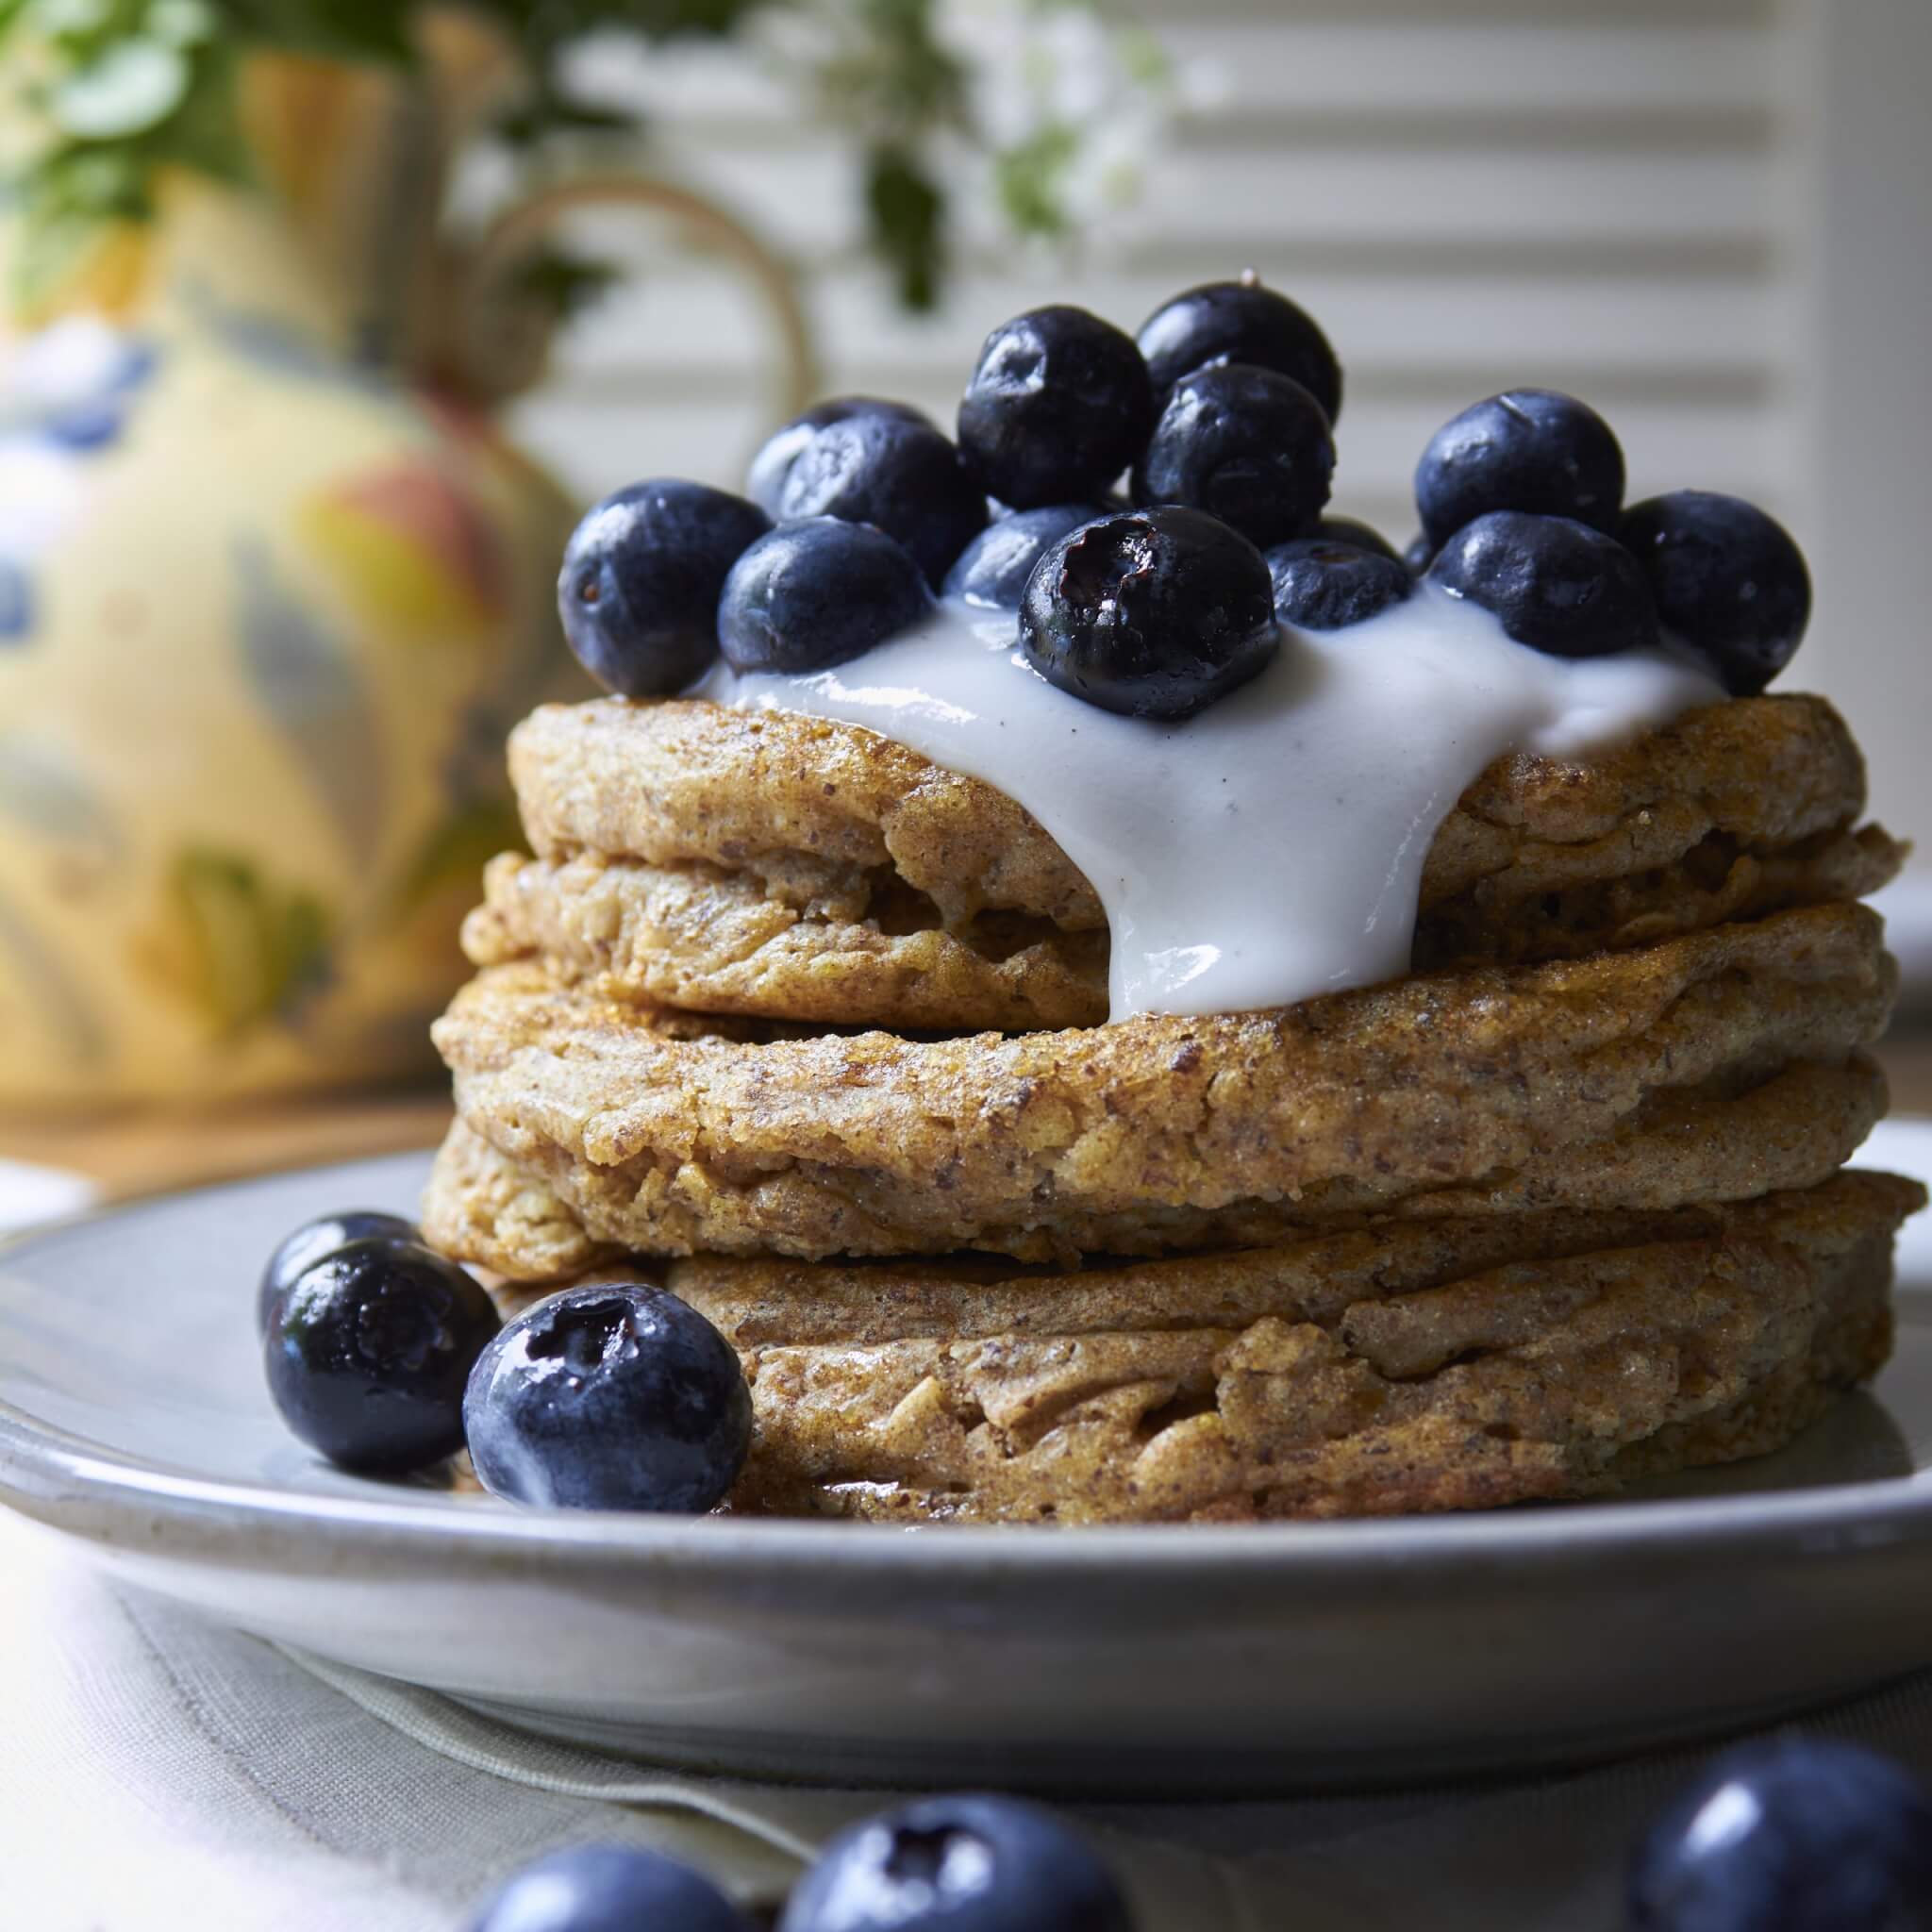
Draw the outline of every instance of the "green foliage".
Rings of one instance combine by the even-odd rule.
[[[108,223],[147,219],[156,175],[169,165],[240,181],[250,168],[236,119],[236,72],[252,52],[279,51],[408,69],[416,59],[411,0],[0,0],[0,61],[32,75],[25,88],[45,132],[17,188],[25,224],[19,291],[29,298],[52,286]],[[974,74],[936,31],[936,0],[461,0],[521,50],[529,84],[494,131],[536,164],[549,142],[628,130],[630,117],[571,94],[565,57],[586,35],[617,33],[657,41],[734,34],[758,13],[790,13],[818,37],[819,50],[800,76],[859,156],[872,240],[908,307],[933,304],[947,263],[948,209],[940,143],[975,144],[971,98]],[[1054,125],[991,155],[992,192],[1008,222],[1021,234],[1056,235],[1067,226],[1062,192],[1081,136]],[[552,257],[533,271],[562,309],[585,300],[600,284],[596,266]],[[1129,65],[1143,59],[1153,88],[1163,58],[1151,39],[1122,34],[1120,50]],[[1100,7],[1102,0],[1018,0],[1037,17]]]

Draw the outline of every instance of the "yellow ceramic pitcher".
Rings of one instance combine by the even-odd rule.
[[[537,373],[543,340],[499,271],[550,215],[584,197],[630,194],[668,204],[754,270],[781,321],[791,388],[807,381],[802,330],[781,272],[723,214],[669,188],[608,181],[556,190],[465,248],[440,232],[445,167],[500,76],[501,51],[451,30],[420,84],[304,61],[264,61],[250,77],[248,108],[270,193],[166,182],[158,222],[117,238],[47,314],[11,341],[0,410],[0,1109],[30,1109],[345,1083],[404,1074],[426,1062],[425,1028],[461,973],[453,937],[484,858],[516,840],[501,770],[505,732],[537,700],[582,689],[557,632],[553,583],[575,507],[493,428],[489,407]]]

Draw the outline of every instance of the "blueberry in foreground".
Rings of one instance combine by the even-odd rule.
[[[1132,479],[1137,505],[1179,504],[1210,513],[1262,547],[1292,539],[1311,528],[1328,499],[1337,454],[1328,420],[1310,391],[1288,376],[1251,365],[1226,364],[1195,371],[1175,384]]]
[[[1111,513],[1099,504],[1065,504],[1013,513],[988,526],[963,552],[947,575],[942,594],[986,608],[1017,609],[1032,569],[1044,549],[1074,528]]]
[[[1359,624],[1409,598],[1415,581],[1401,560],[1353,545],[1320,537],[1280,544],[1267,553],[1278,620],[1307,630],[1330,631]]]
[[[738,672],[808,673],[846,662],[923,619],[931,610],[933,598],[918,564],[901,545],[878,529],[829,516],[782,525],[745,552],[725,580],[719,606],[718,625],[724,658]]]
[[[351,1209],[320,1217],[292,1231],[275,1250],[258,1284],[257,1307],[257,1332],[265,1332],[275,1300],[310,1266],[353,1241],[375,1236],[407,1241],[416,1240],[417,1227],[401,1216],[374,1210]]]
[[[1018,510],[1039,508],[1103,491],[1137,459],[1154,425],[1154,397],[1145,363],[1133,340],[1108,323],[1077,307],[1055,306],[1031,310],[1004,324],[987,338],[960,405],[958,421],[958,445],[991,494]]]
[[[812,407],[774,431],[753,459],[746,476],[745,495],[770,516],[777,516],[784,485],[796,459],[822,428],[866,413],[895,417],[937,430],[937,426],[922,410],[899,402],[871,396],[856,395],[829,399]]]
[[[691,1513],[707,1512],[727,1495],[748,1451],[752,1423],[751,1400],[737,1356],[722,1336],[697,1311],[658,1287],[635,1282],[579,1287],[550,1296],[504,1328],[475,1366],[464,1405],[469,1446],[478,1477],[488,1490],[511,1501],[546,1507]]]
[[[514,1874],[473,1924],[472,1932],[752,1932],[751,1923],[707,1876],[675,1860],[650,1850],[612,1845],[586,1845],[551,1853]]]
[[[1268,566],[1258,551],[1230,527],[1197,510],[1169,506],[1109,516],[1071,532],[1043,552],[1022,594],[1020,638],[1027,659],[1051,684],[1103,708],[1141,718],[1174,721],[1189,718],[1259,673],[1280,646]]]
[[[920,421],[871,412],[849,417],[821,428],[791,464],[779,497],[779,516],[786,521],[825,516],[873,525],[899,541],[911,553],[935,589],[958,555],[988,521],[985,491],[952,443],[935,428]]]
[[[1324,516],[1317,524],[1311,535],[1331,541],[1349,544],[1392,560],[1401,560],[1400,556],[1391,542],[1372,526],[1357,519],[1336,516]]]
[[[1251,277],[1196,287],[1168,301],[1142,324],[1137,338],[1159,404],[1182,377],[1211,364],[1236,362],[1270,369],[1294,379],[1311,392],[1332,425],[1339,415],[1343,384],[1335,353],[1317,323],[1294,303]]]
[[[1640,1932],[1905,1932],[1932,1924],[1932,1797],[1904,1768],[1857,1746],[1794,1739],[1724,1754],[1658,1821],[1637,1850],[1628,1878],[1629,1924]]]
[[[1786,667],[1802,641],[1810,613],[1811,586],[1802,551],[1781,525],[1748,501],[1714,492],[1681,491],[1641,502],[1628,509],[1619,534],[1648,577],[1665,632],[1702,660],[1735,696],[1757,695]]]
[[[463,1393],[473,1366],[500,1325],[486,1291],[463,1270],[413,1241],[374,1236],[350,1242],[302,1272],[274,1304],[262,1347],[270,1394],[293,1434],[341,1467],[372,1473],[403,1473],[427,1467],[463,1447]]]
[[[1479,516],[1505,509],[1572,518],[1614,534],[1622,508],[1625,468],[1621,448],[1607,424],[1588,406],[1562,392],[1535,389],[1507,391],[1474,404],[1434,433],[1414,474],[1417,507],[1426,535],[1439,545]]]
[[[1657,611],[1636,558],[1616,541],[1574,519],[1499,510],[1476,519],[1443,546],[1427,571],[1427,580],[1494,613],[1511,639],[1551,655],[1581,658],[1657,644],[1658,638]]]
[[[724,491],[681,479],[654,479],[628,487],[597,504],[579,524],[566,549],[558,587],[559,615],[571,648],[588,672],[609,691],[632,698],[668,695],[682,689],[708,671],[717,653],[716,615],[720,590],[738,557],[770,527],[769,518],[752,503]]]
[[[778,1932],[911,1932],[931,1926],[948,1932],[1131,1932],[1132,1918],[1115,1881],[1086,1842],[1039,1807],[998,1797],[964,1795],[922,1800],[862,1823],[831,1840],[794,1890],[779,1923]]]

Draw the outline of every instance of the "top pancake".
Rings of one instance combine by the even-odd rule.
[[[1036,820],[1004,793],[862,727],[782,712],[743,713],[703,701],[601,702],[539,709],[511,738],[510,767],[536,860],[499,859],[464,942],[479,966],[540,958],[557,981],[691,1010],[845,1025],[954,1031],[1094,1025],[1107,1018],[1107,918],[1091,887]],[[1505,756],[1477,776],[1438,832],[1424,871],[1415,952],[1417,971],[1581,958],[1868,892],[1895,872],[1902,850],[1877,828],[1854,829],[1865,795],[1863,762],[1841,720],[1822,698],[1783,695],[1717,704],[1587,761]]]

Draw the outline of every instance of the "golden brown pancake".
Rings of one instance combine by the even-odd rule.
[[[1107,1018],[1107,921],[1091,888],[1036,821],[1001,793],[860,727],[782,713],[742,713],[698,701],[635,706],[614,701],[541,710],[517,730],[511,760],[537,861],[499,860],[464,940],[479,966],[541,958],[558,980],[693,1010],[903,1030],[1011,1030],[1098,1024]],[[1587,761],[1506,756],[1481,774],[1438,833],[1422,880],[1415,970],[1580,957],[1873,891],[1895,872],[1902,851],[1877,827],[1855,828],[1864,799],[1864,767],[1843,724],[1823,699],[1781,696],[1720,704]]]
[[[653,1253],[896,1254],[984,1249],[1033,1259],[1248,1243],[1308,1217],[1454,1195],[1457,1211],[1512,1211],[1562,1197],[1576,1205],[1669,1206],[1811,1184],[1844,1159],[1883,1105],[1882,1084],[1856,1054],[1883,1028],[1896,981],[1875,917],[1861,908],[1829,906],[1575,962],[1417,977],[1262,1014],[1143,1018],[1100,1028],[915,1041],[879,1032],[761,1041],[743,1024],[713,1035],[692,1019],[555,988],[534,968],[485,973],[436,1027],[466,1126],[552,1188],[593,1241]]]
[[[810,1263],[708,1258],[608,1270],[666,1281],[738,1347],[753,1391],[757,1436],[732,1505],[740,1509],[844,1513],[898,1520],[1095,1522],[1381,1514],[1592,1495],[1628,1479],[1761,1453],[1790,1441],[1840,1391],[1873,1374],[1889,1352],[1890,1239],[1924,1190],[1890,1175],[1845,1173],[1805,1191],[1653,1214],[1573,1212],[1386,1224],[1261,1249],[1045,1274],[987,1260]]]

